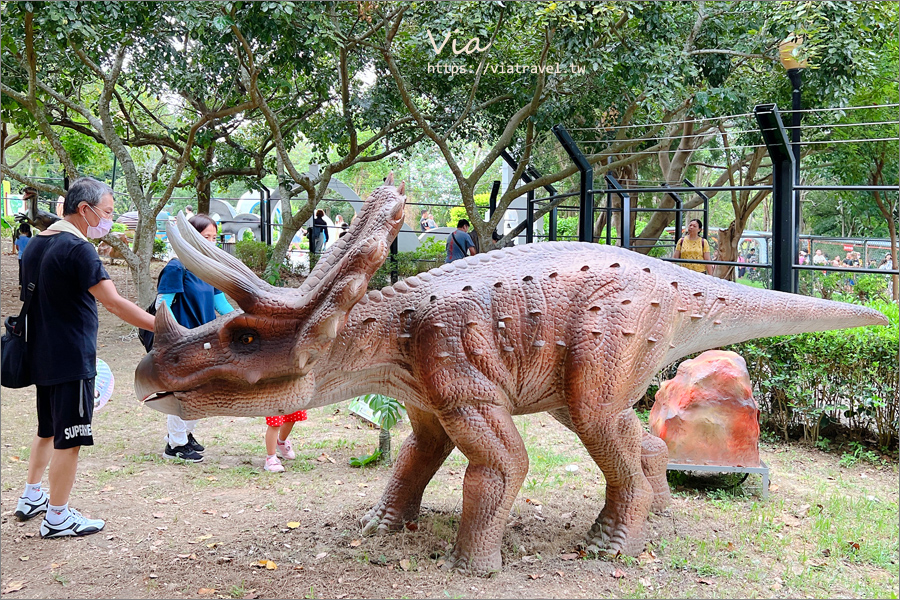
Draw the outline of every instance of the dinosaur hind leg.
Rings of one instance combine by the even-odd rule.
[[[644,431],[641,444],[641,467],[653,491],[653,500],[651,506],[651,511],[657,512],[666,508],[671,503],[671,495],[666,476],[668,460],[668,449],[664,441],[648,432]]]
[[[442,414],[442,422],[456,445],[469,461],[464,480],[462,514],[456,543],[447,564],[447,568],[455,568],[479,575],[487,575],[502,568],[502,560],[500,548],[507,518],[528,471],[528,454],[508,410],[492,403],[457,407]]]
[[[599,411],[589,402],[576,402],[574,410],[570,404],[572,421],[582,441],[593,459],[603,472],[607,483],[605,504],[587,536],[588,549],[595,552],[621,553],[636,556],[644,549],[646,522],[654,496],[654,491],[642,468],[642,425],[631,408],[613,413]]]
[[[666,508],[671,503],[671,495],[666,476],[668,460],[668,449],[664,441],[644,430],[641,442],[641,464],[642,470],[653,491],[653,501],[651,505],[651,511],[657,512]],[[552,417],[569,429],[578,433],[571,419],[568,408],[563,407],[549,412]]]
[[[412,432],[403,443],[391,476],[380,501],[360,520],[364,535],[402,528],[405,523],[416,519],[419,514],[424,489],[450,453],[454,446],[438,419],[432,414],[408,405],[406,407],[412,426]]]

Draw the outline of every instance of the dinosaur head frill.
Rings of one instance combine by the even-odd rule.
[[[267,284],[236,258],[203,239],[181,214],[167,229],[169,240],[185,267],[200,278],[229,295],[241,308],[195,329],[182,328],[163,304],[156,316],[154,349],[140,362],[135,374],[135,391],[139,401],[162,412],[191,419],[214,415],[263,416],[290,413],[311,405],[316,363],[328,350],[345,325],[350,311],[366,292],[368,281],[388,256],[390,244],[402,225],[404,203],[403,184],[395,188],[392,175],[371,197],[346,234],[319,263],[299,289],[280,288]]]

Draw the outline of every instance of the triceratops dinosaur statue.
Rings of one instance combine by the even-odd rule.
[[[276,288],[260,280],[238,260],[204,241],[181,215],[167,235],[186,268],[235,299],[241,309],[191,331],[178,325],[166,309],[157,312],[155,347],[137,367],[135,386],[138,398],[151,408],[190,419],[217,415],[256,416],[284,414],[376,392],[403,400],[413,429],[403,445],[381,501],[361,519],[364,533],[397,529],[418,516],[424,488],[455,446],[467,457],[460,528],[448,565],[479,573],[501,568],[501,540],[508,515],[528,469],[528,455],[511,416],[546,411],[577,434],[606,478],[606,502],[588,535],[589,549],[636,554],[644,548],[647,513],[668,503],[666,444],[644,431],[632,407],[659,368],[687,354],[757,337],[887,323],[882,314],[864,307],[754,289],[714,278],[622,249],[583,243],[540,243],[474,255],[367,294],[367,282],[388,256],[390,244],[402,226],[405,186],[393,187],[393,175],[370,197],[346,234],[297,289]]]

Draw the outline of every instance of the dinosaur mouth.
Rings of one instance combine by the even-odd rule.
[[[142,402],[145,406],[166,414],[181,415],[181,401],[177,399],[174,392],[157,392],[145,398]]]
[[[161,381],[153,360],[154,356],[151,352],[143,358],[136,369],[134,386],[137,399],[146,406],[167,414],[182,415],[182,402],[175,396],[184,392],[166,390],[165,384]]]

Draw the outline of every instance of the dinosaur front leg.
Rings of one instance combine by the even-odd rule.
[[[414,520],[418,517],[424,489],[452,450],[454,446],[440,422],[434,415],[418,409],[411,405],[406,406],[412,427],[412,432],[403,443],[390,479],[379,503],[368,512],[360,521],[365,535],[373,533],[402,528],[406,522]]]
[[[481,575],[485,575],[500,569],[502,565],[500,546],[508,515],[527,473],[529,461],[525,447],[508,411],[496,405],[460,406],[441,415],[445,428],[453,441],[469,461],[464,481],[462,516],[456,543],[446,566]]]
[[[630,408],[600,420],[586,421],[586,417],[598,417],[593,410],[590,415],[579,414],[579,410],[570,408],[574,425],[591,456],[603,472],[607,482],[606,501],[604,506],[587,536],[588,550],[596,552],[622,553],[636,556],[644,549],[645,541],[644,530],[654,496],[654,491],[642,468],[642,444],[643,430],[637,417]]]
[[[656,512],[666,508],[671,503],[671,495],[666,475],[668,460],[668,449],[666,444],[663,440],[644,431],[641,446],[642,450],[641,459],[642,470],[653,490],[653,499],[650,510]]]

